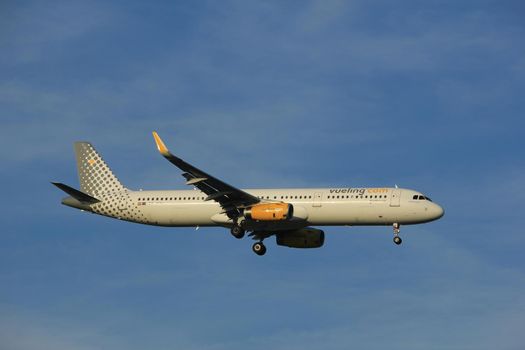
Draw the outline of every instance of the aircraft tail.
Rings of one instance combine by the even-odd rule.
[[[94,197],[99,198],[105,194],[120,192],[125,190],[125,188],[120,182],[99,154],[91,144],[87,142],[76,142],[74,145],[77,163],[77,167],[81,191]]]

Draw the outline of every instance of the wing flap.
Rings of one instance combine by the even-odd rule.
[[[187,185],[192,185],[197,183],[200,182],[207,180],[209,179],[206,178],[194,178],[192,179],[187,181],[186,184]]]

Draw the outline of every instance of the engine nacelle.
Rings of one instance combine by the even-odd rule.
[[[323,231],[318,229],[310,228],[304,228],[298,230],[279,233],[276,236],[276,241],[277,245],[285,246],[293,248],[318,248],[323,246],[325,236]]]
[[[286,220],[290,219],[293,215],[293,205],[286,203],[266,203],[264,204],[258,204],[244,210],[244,215],[247,219],[251,220],[264,221],[279,221]]]

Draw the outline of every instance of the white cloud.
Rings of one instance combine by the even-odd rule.
[[[71,320],[57,320],[56,318],[48,316],[43,317],[36,312],[23,312],[13,309],[4,309],[0,317],[0,346],[5,349],[16,350],[32,350],[36,349],[47,350],[63,350],[68,349],[82,350],[108,348],[118,348],[111,336],[105,335],[102,329],[90,328],[93,326],[81,325],[76,322],[71,322]]]

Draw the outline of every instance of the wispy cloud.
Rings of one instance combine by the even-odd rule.
[[[460,3],[454,6],[330,1],[297,3],[231,1],[223,3],[162,4],[66,3],[45,6],[32,2],[12,7],[2,21],[0,83],[0,156],[8,172],[2,174],[6,194],[1,209],[5,227],[0,237],[0,300],[0,345],[12,349],[183,348],[187,349],[308,348],[346,349],[350,347],[409,349],[518,349],[524,341],[519,325],[524,324],[522,241],[518,208],[523,198],[522,124],[523,50],[523,24],[505,5]],[[76,181],[72,141],[91,140],[128,186],[149,188],[184,187],[179,172],[157,154],[149,132],[156,129],[175,153],[236,186],[308,186],[392,184],[420,188],[446,206],[445,218],[427,226],[403,227],[404,245],[392,248],[390,228],[329,228],[324,250],[300,251],[269,245],[270,253],[263,259],[253,259],[248,240],[236,241],[222,229],[163,229],[128,224],[74,212],[55,204],[59,196],[43,185],[51,175]]]
[[[0,60],[3,64],[16,62],[17,65],[27,64],[49,59],[54,56],[56,58],[64,54],[63,49],[86,34],[91,34],[109,24],[111,19],[110,13],[116,14],[106,8],[103,3],[92,1],[88,3],[79,1],[59,1],[52,4],[45,4],[37,2],[28,2],[16,4],[6,6],[7,10],[2,14],[2,35],[0,35],[0,45],[5,53]]]

